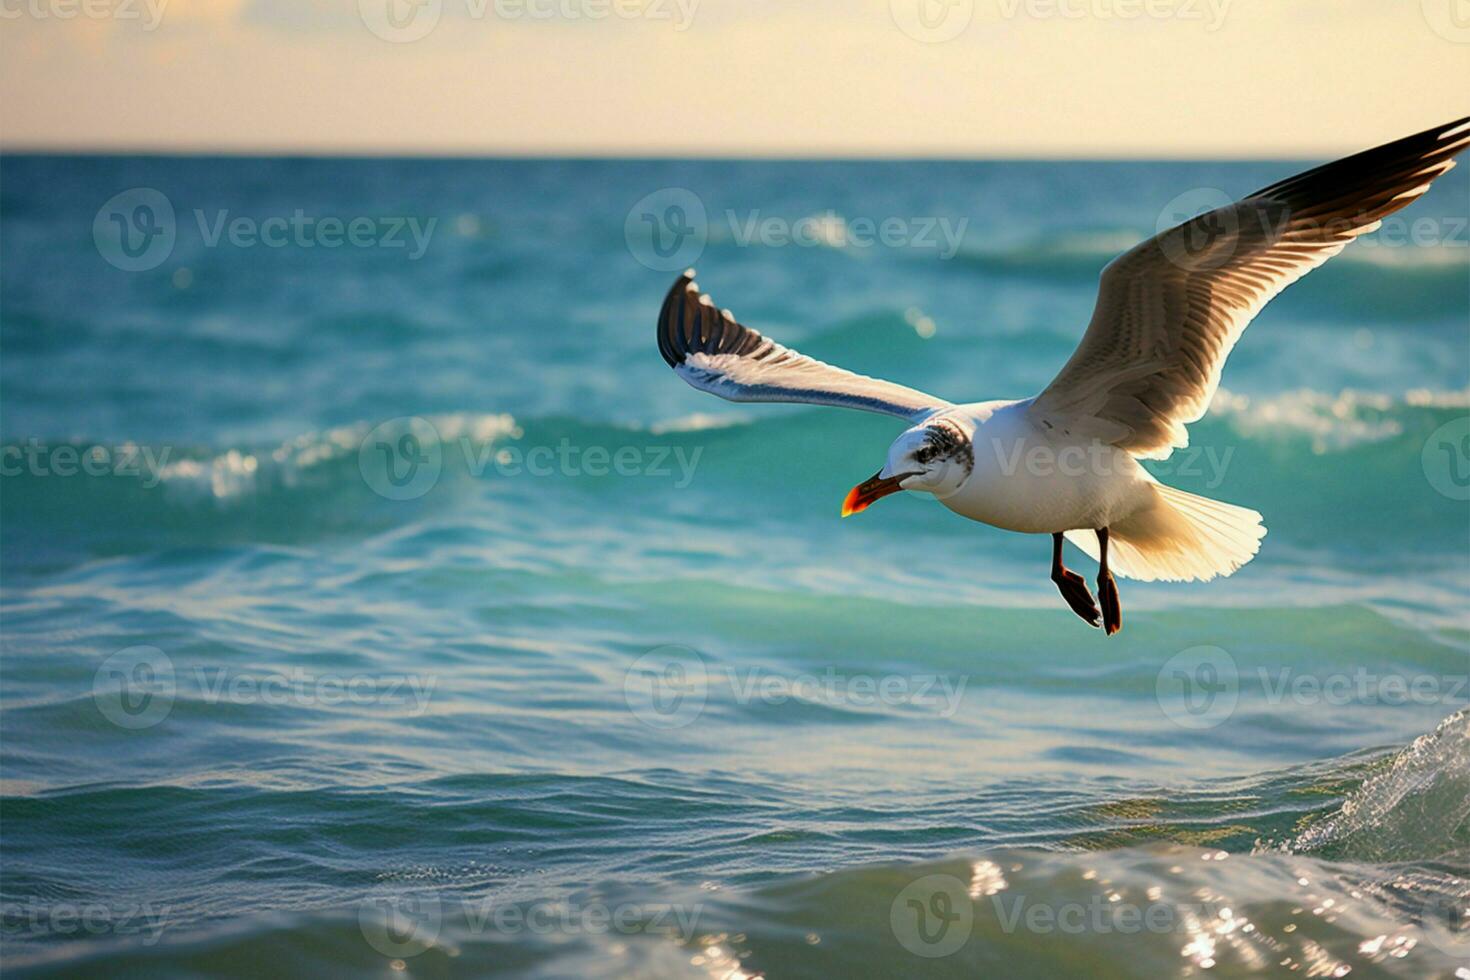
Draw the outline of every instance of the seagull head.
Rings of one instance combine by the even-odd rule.
[[[935,417],[906,430],[890,446],[884,467],[875,475],[849,491],[842,508],[842,517],[861,512],[877,500],[900,490],[924,491],[943,497],[952,494],[963,484],[973,470],[974,458],[971,433],[955,419]]]

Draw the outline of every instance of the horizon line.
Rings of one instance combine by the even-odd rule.
[[[1122,154],[1081,149],[1052,152],[1005,150],[970,154],[949,150],[927,149],[895,151],[879,149],[833,148],[829,150],[762,151],[725,153],[691,149],[608,148],[584,149],[551,147],[535,148],[401,148],[327,147],[316,145],[285,145],[273,146],[120,144],[116,146],[41,142],[10,145],[0,140],[0,156],[19,156],[257,158],[288,157],[313,159],[572,160],[603,161],[621,160],[739,162],[1254,162],[1332,160],[1358,151],[1354,149],[1319,151],[1267,151],[1257,154],[1218,154],[1165,151]]]

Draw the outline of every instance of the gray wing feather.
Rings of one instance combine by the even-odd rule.
[[[950,406],[949,402],[904,386],[843,370],[794,351],[737,322],[729,310],[719,310],[697,286],[692,268],[680,277],[667,294],[658,319],[657,336],[659,349],[666,362],[691,386],[735,402],[791,402],[835,406],[892,415],[916,422]]]
[[[1203,416],[1216,389],[1225,360],[1248,323],[1272,297],[1425,192],[1433,179],[1455,166],[1452,157],[1470,144],[1469,117],[1310,170],[1262,189],[1236,203],[1199,216],[1135,247],[1104,268],[1094,315],[1075,353],[1048,387],[1032,402],[1031,413],[1049,424],[1090,434],[1144,458],[1164,458],[1189,442],[1185,426]]]

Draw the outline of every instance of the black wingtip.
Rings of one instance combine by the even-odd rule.
[[[690,354],[697,353],[712,355],[725,354],[762,360],[771,356],[780,348],[756,331],[740,324],[729,310],[717,308],[708,295],[701,293],[695,279],[695,269],[689,268],[675,281],[665,298],[659,317],[657,335],[660,353],[669,366],[676,368],[685,362]]]
[[[665,298],[659,315],[657,327],[657,342],[661,354],[670,367],[676,367],[683,362],[685,355],[682,342],[681,323],[686,294],[694,283],[695,269],[689,268],[675,281]]]
[[[1441,138],[1470,124],[1470,116],[1465,116],[1442,127],[1440,134]]]
[[[1446,164],[1439,174],[1453,167],[1453,158],[1470,145],[1470,115],[1313,168],[1263,188],[1248,197],[1276,197],[1286,202],[1300,205],[1303,201],[1292,199],[1331,196],[1343,196],[1356,189],[1381,185],[1394,188],[1396,178],[1411,185],[1436,164]],[[1438,174],[1428,174],[1429,180]]]

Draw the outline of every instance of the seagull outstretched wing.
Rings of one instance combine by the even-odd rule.
[[[1453,167],[1453,156],[1470,144],[1469,117],[1304,172],[1258,191],[1236,203],[1199,216],[1134,247],[1104,268],[1094,315],[1074,354],[1047,388],[1033,400],[1029,413],[1046,425],[1103,440],[1144,458],[1163,458],[1189,442],[1185,426],[1203,416],[1218,385],[1223,363],[1246,326],[1271,298],[1425,192],[1433,180]]]
[[[729,311],[716,308],[708,296],[700,292],[690,269],[675,282],[664,301],[657,327],[658,346],[666,362],[691,386],[736,402],[794,402],[842,407],[892,415],[916,422],[952,405],[947,401],[904,386],[839,369],[786,347],[737,322]]]

